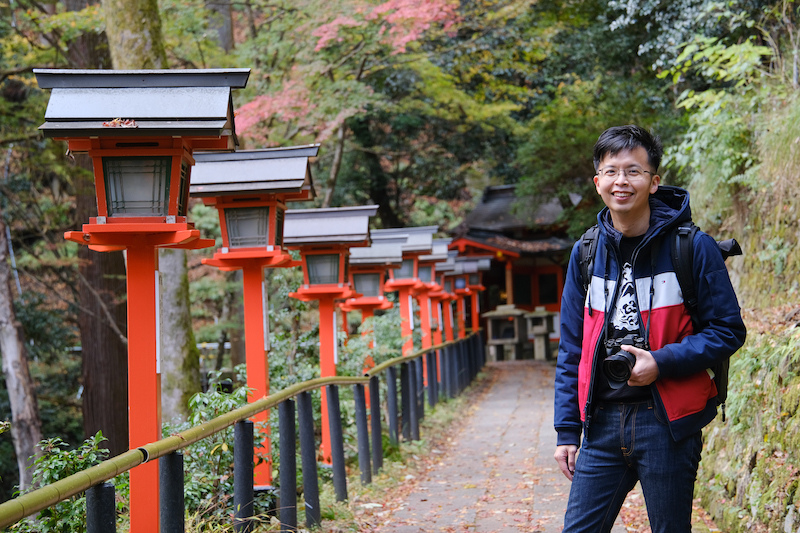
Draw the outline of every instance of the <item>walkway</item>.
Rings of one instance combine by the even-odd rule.
[[[383,533],[454,532],[560,532],[570,483],[561,473],[553,459],[556,437],[552,426],[554,366],[550,363],[527,361],[494,363],[490,368],[494,381],[469,415],[467,423],[455,434],[441,461],[427,472],[399,508],[395,508],[376,531]],[[614,527],[614,533],[627,531],[623,526]]]

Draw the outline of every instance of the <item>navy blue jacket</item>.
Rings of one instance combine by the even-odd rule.
[[[673,439],[679,440],[700,430],[716,416],[717,392],[710,368],[737,351],[744,343],[746,332],[737,299],[720,251],[714,239],[698,230],[693,242],[693,266],[698,308],[693,322],[685,305],[671,259],[671,247],[663,237],[675,226],[691,219],[688,192],[676,187],[660,186],[650,199],[651,216],[649,229],[633,253],[633,274],[637,301],[643,325],[650,319],[649,345],[659,368],[659,378],[650,386],[657,407],[668,421]],[[618,262],[621,233],[613,228],[609,210],[605,208],[598,214],[599,232],[592,279],[588,291],[584,290],[579,262],[579,242],[573,247],[562,297],[561,316],[561,331],[555,383],[555,428],[558,433],[558,444],[579,445],[581,430],[590,431],[594,382],[606,352],[602,342],[607,320],[606,309],[614,310],[621,272]],[[650,283],[656,285],[651,310],[650,305]],[[605,284],[608,284],[610,302],[606,302]],[[653,269],[650,255],[655,249],[656,255]]]

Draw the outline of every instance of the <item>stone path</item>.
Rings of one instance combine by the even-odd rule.
[[[550,363],[526,360],[494,363],[491,370],[496,377],[491,387],[471,410],[465,424],[451,438],[452,442],[440,461],[428,471],[399,507],[395,508],[376,531],[384,533],[453,532],[560,532],[569,489],[569,482],[561,473],[553,459],[556,437],[552,426],[554,366]],[[627,531],[619,524],[612,531],[618,533]]]

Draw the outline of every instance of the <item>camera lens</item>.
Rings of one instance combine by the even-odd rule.
[[[630,379],[631,371],[635,363],[635,356],[625,351],[620,351],[613,355],[609,355],[603,362],[603,369],[604,373],[608,379],[611,389],[619,389]]]

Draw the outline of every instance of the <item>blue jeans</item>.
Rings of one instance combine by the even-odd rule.
[[[666,423],[652,401],[632,404],[619,404],[607,403],[598,406],[578,456],[562,533],[586,532],[587,533],[609,532],[628,493],[640,481],[653,533],[691,533],[691,519],[693,491],[702,448],[702,436],[700,432],[679,442],[673,440]]]

